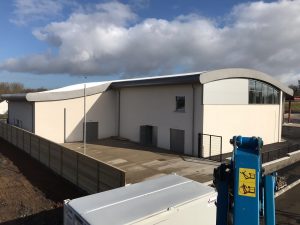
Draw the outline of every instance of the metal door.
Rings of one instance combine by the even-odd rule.
[[[98,139],[98,122],[87,122],[86,125],[86,139],[87,143],[89,141],[93,141]]]
[[[175,152],[182,154],[184,154],[184,130],[174,129],[170,129],[170,149]]]
[[[148,125],[142,125],[144,126],[140,126],[140,144],[147,146],[156,146],[157,144],[157,127]]]

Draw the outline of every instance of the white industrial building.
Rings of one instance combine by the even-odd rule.
[[[254,136],[259,136],[263,138],[265,144],[280,142],[283,117],[284,98],[286,94],[293,95],[293,91],[285,85],[270,76],[258,71],[246,69],[222,69],[213,71],[125,80],[91,83],[87,83],[85,90],[83,84],[71,86],[49,91],[34,93],[5,95],[1,97],[9,101],[9,123],[15,125],[58,143],[82,141],[83,137],[84,108],[86,108],[87,133],[87,140],[100,139],[115,136],[177,152],[195,156],[205,157],[231,151],[233,147],[229,144],[229,140],[233,135]]]

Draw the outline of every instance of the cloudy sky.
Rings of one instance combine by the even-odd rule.
[[[84,82],[85,75],[87,82],[124,78],[209,70],[228,67],[242,67],[256,69],[267,73],[288,84],[296,83],[300,76],[300,0],[288,1],[262,1],[212,0],[208,1],[190,0],[128,0],[124,1],[70,0],[0,0],[0,81],[15,81],[24,83],[28,87],[42,87],[53,88],[71,84]]]

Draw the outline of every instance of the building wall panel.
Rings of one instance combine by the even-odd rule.
[[[233,148],[229,141],[234,135],[250,136],[257,136],[262,137],[265,144],[274,143],[280,141],[279,132],[278,132],[281,128],[279,111],[280,105],[204,105],[204,119],[203,133],[213,135],[217,135],[222,136],[223,140],[223,152],[230,152]],[[212,156],[220,153],[216,151],[212,152]],[[209,156],[207,150],[204,154],[205,157]]]
[[[35,103],[23,102],[12,102],[10,101],[8,105],[9,109],[8,116],[9,124],[13,125],[17,125],[17,122],[19,123],[18,125],[20,127],[24,129],[32,132],[34,128],[33,127],[33,104]]]
[[[78,98],[60,101],[40,102],[36,102],[35,111],[35,133],[38,135],[58,143],[81,141],[83,140],[84,105],[84,98]],[[116,106],[115,101],[116,96],[114,91],[109,91],[107,92],[86,97],[86,118],[87,122],[98,122],[98,138],[104,138],[117,135],[115,127],[116,126],[115,109]]]
[[[225,80],[220,80],[208,83],[203,85],[203,100],[204,104],[209,104],[216,105],[214,104],[224,105],[231,104],[229,105],[236,104],[243,105],[248,104],[248,100],[249,96],[248,91],[248,79],[227,79]]]
[[[61,146],[58,145],[53,143],[50,143],[50,163],[49,167],[58,174],[61,174],[62,154],[62,151]]]
[[[47,166],[48,168],[49,166],[49,162],[50,158],[49,149],[50,151],[49,147],[50,143],[48,141],[41,139],[40,140],[40,162]]]
[[[124,88],[120,90],[120,136],[135,142],[139,142],[140,134],[140,126],[146,125],[155,126],[157,127],[157,146],[166,149],[170,149],[170,129],[177,129],[185,131],[185,154],[193,154],[192,135],[193,126],[195,131],[195,137],[201,127],[201,121],[199,118],[202,114],[196,110],[200,110],[199,96],[195,97],[195,103],[197,100],[197,107],[195,107],[195,120],[193,123],[193,85],[171,85],[169,86],[156,86],[146,87]],[[176,96],[185,96],[185,112],[176,112]],[[200,85],[195,86],[195,94],[201,94]]]

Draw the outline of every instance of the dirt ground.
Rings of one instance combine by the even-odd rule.
[[[0,139],[0,225],[6,225],[25,224],[54,225],[63,224],[63,200],[76,198],[87,194],[60,177],[33,159],[25,153]]]

